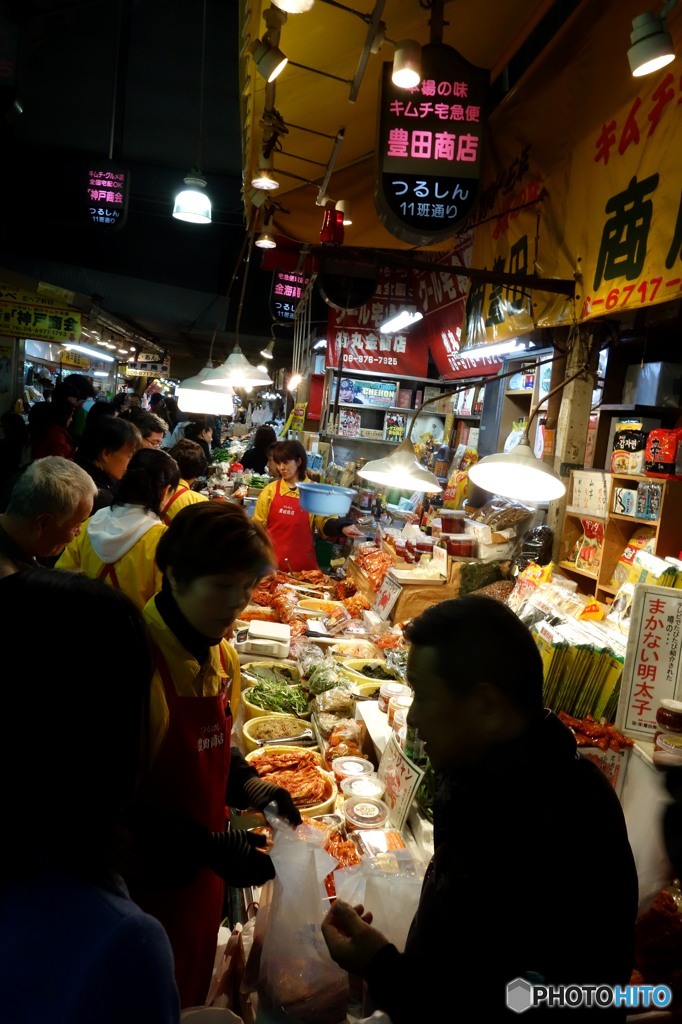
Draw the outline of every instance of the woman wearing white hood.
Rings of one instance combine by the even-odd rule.
[[[163,577],[155,562],[156,546],[166,527],[160,520],[160,510],[179,482],[179,468],[174,459],[163,450],[143,448],[133,456],[117,488],[113,504],[96,512],[85,524],[78,537],[68,544],[56,564],[56,569],[79,570],[88,577],[101,579],[126,593],[141,609],[161,587]]]

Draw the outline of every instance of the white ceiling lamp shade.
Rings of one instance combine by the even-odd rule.
[[[650,12],[637,16],[633,20],[630,39],[632,44],[628,51],[628,59],[632,75],[639,78],[648,75],[671,63],[675,58],[675,50],[670,34],[666,31],[665,16],[677,1],[673,0],[664,6],[661,14],[657,15]]]
[[[260,387],[274,383],[265,371],[261,371],[250,363],[243,354],[237,343],[233,350],[224,363],[208,372],[202,382],[204,386],[213,387],[217,385],[228,385],[233,388],[240,387]]]
[[[436,476],[419,463],[412,442],[406,438],[389,456],[367,462],[357,473],[360,477],[374,483],[404,490],[419,491],[426,493],[441,493],[442,488]]]
[[[280,49],[262,40],[256,39],[251,47],[251,53],[259,73],[269,83],[274,81],[287,64],[288,59]]]
[[[206,181],[199,173],[191,172],[184,178],[185,188],[178,192],[174,199],[173,218],[189,223],[198,224],[210,224],[212,220],[212,206],[210,198],[206,192]]]
[[[308,12],[314,6],[315,0],[272,0],[272,3],[281,10],[287,13],[295,14]]]
[[[416,88],[421,80],[421,47],[418,41],[408,39],[397,42],[394,54],[392,74],[392,82],[396,87],[407,89]]]
[[[233,389],[228,385],[218,385],[209,389],[201,386],[212,367],[210,361],[198,374],[181,382],[176,394],[180,411],[189,413],[211,415],[232,415],[234,410]]]
[[[343,222],[344,226],[352,225],[351,205],[349,201],[345,200],[338,200],[335,205],[335,209],[343,213]]]
[[[532,450],[526,435],[510,452],[494,454],[485,457],[468,470],[469,479],[476,485],[494,494],[524,502],[539,503],[555,500],[563,496],[566,490],[565,485],[553,468],[548,464],[537,459]]]
[[[266,359],[270,360],[274,358],[274,339],[271,339],[268,343],[260,352],[260,356]]]
[[[423,314],[412,307],[412,308],[403,309],[392,315],[380,325],[379,329],[381,333],[392,333],[406,329],[423,318]]]

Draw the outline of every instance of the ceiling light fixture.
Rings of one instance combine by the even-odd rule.
[[[259,353],[262,357],[269,360],[274,358],[273,350],[275,342],[273,337],[268,343]]]
[[[234,410],[233,389],[227,385],[217,385],[209,389],[201,386],[208,373],[213,369],[210,359],[206,366],[196,375],[181,382],[176,394],[180,410],[189,413],[211,415],[232,415]]]
[[[294,14],[307,12],[314,6],[315,0],[272,0],[272,3],[278,8],[284,12]]]
[[[630,39],[632,44],[628,51],[628,58],[632,75],[637,78],[653,73],[675,60],[675,51],[671,36],[667,31],[665,20],[668,13],[676,4],[678,0],[668,0],[658,15],[648,12],[634,17]]]
[[[303,380],[303,376],[299,373],[294,373],[290,378],[287,384],[287,390],[292,393],[295,392]]]
[[[392,315],[380,325],[379,329],[381,333],[392,333],[406,329],[423,318],[423,314],[412,307],[411,309],[403,309]]]
[[[321,350],[327,348],[327,338],[319,338],[313,346],[313,350]]]
[[[360,477],[374,483],[404,490],[417,490],[427,493],[440,493],[442,488],[436,476],[419,463],[412,442],[406,438],[389,456],[367,462],[357,473]]]
[[[392,76],[392,83],[398,88],[410,89],[418,86],[421,80],[421,46],[416,40],[405,39],[396,44],[393,61]]]
[[[251,184],[254,188],[266,191],[271,191],[279,188],[281,186],[274,176],[273,160],[271,156],[265,156],[261,154],[259,158],[259,172],[251,179]]]
[[[250,50],[258,71],[267,83],[272,83],[286,66],[288,59],[279,48],[264,40],[256,39],[252,45]]]
[[[99,361],[112,362],[114,361],[114,357],[87,346],[74,343],[69,343],[65,345],[65,349],[76,351],[90,356]]]
[[[335,205],[335,209],[343,214],[343,225],[346,226],[352,225],[351,206],[350,202],[346,200],[338,200]]]
[[[249,362],[243,354],[238,342],[225,362],[208,373],[201,383],[206,386],[211,386],[228,384],[232,387],[259,387],[273,383],[266,371],[259,370]]]
[[[277,247],[276,241],[273,235],[267,230],[262,230],[256,239],[254,244],[258,247],[264,249],[273,249]]]
[[[469,349],[463,349],[459,351],[458,356],[476,361],[482,358],[495,357],[506,355],[515,355],[527,351],[527,344],[516,339],[512,339],[507,341],[493,344],[485,343]]]
[[[211,210],[211,200],[205,191],[207,183],[202,173],[204,93],[206,43],[207,0],[203,0],[200,79],[198,136],[197,142],[196,165],[183,180],[186,187],[175,195],[173,218],[186,222],[197,224],[210,224],[212,219]]]

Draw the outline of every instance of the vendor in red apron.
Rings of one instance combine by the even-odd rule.
[[[307,453],[300,441],[287,440],[276,443],[272,452],[272,458],[281,477],[267,485],[258,497],[252,518],[266,527],[274,548],[279,569],[286,572],[295,572],[318,568],[314,547],[315,529],[326,539],[333,540],[359,536],[360,532],[352,523],[350,518],[311,515],[300,506],[298,483],[306,481]]]
[[[224,881],[233,886],[260,885],[274,876],[273,863],[261,849],[265,838],[245,831],[226,829],[226,807],[262,809],[274,799],[279,813],[297,825],[301,817],[288,791],[263,782],[231,742],[232,721],[237,712],[240,690],[239,656],[226,639],[239,612],[245,607],[258,580],[273,571],[273,552],[264,530],[253,524],[239,505],[206,501],[180,510],[159,542],[155,558],[164,578],[162,588],[143,610],[152,642],[156,668],[151,697],[153,767],[131,812],[129,823],[137,855],[127,880],[134,900],[162,923],[171,941],[182,1008],[204,1004],[208,992],[224,905]]]

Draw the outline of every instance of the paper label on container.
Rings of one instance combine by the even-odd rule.
[[[661,698],[672,698],[678,700],[682,698],[682,593],[676,589],[639,583],[635,588],[631,611],[631,618],[622,677],[616,727],[628,735],[653,739],[656,728],[656,710]]]
[[[394,733],[392,732],[380,761],[377,774],[387,787],[383,799],[389,809],[389,818],[393,827],[402,832],[415,795],[424,772],[409,759],[401,748]]]
[[[401,585],[392,579],[387,574],[382,583],[373,606],[374,610],[378,613],[382,620],[387,620],[400,594],[402,589]]]

